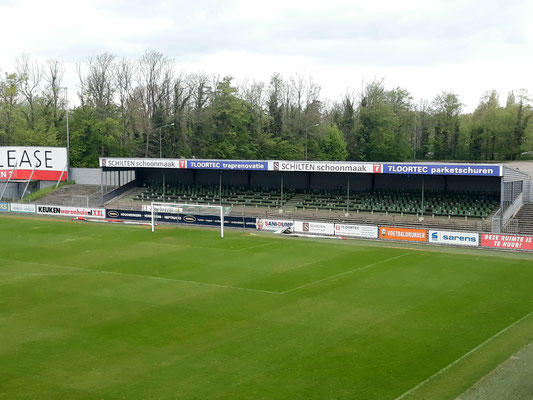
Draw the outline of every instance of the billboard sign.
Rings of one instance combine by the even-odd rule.
[[[358,237],[365,238],[374,238],[374,239],[378,237],[378,227],[376,226],[357,225],[345,224],[335,224],[335,235],[346,236]]]
[[[335,235],[335,224],[331,223],[319,222],[314,222],[294,221],[294,229],[296,232],[305,233],[317,234],[328,235]]]
[[[430,243],[443,244],[455,245],[464,246],[473,246],[471,247],[479,246],[479,233],[452,232],[454,231],[440,231],[430,230],[429,233],[428,240]]]
[[[402,228],[381,226],[379,229],[379,239],[400,240],[404,241],[427,242],[427,229],[422,229]]]
[[[37,214],[46,215],[62,216],[75,217],[86,217],[104,219],[105,217],[105,209],[100,209],[84,208],[57,206],[41,205],[37,205]]]
[[[67,173],[66,169],[67,163],[67,148],[45,147],[11,147],[0,147],[0,180],[30,180],[46,180],[57,181],[61,178],[62,182],[67,179]]]
[[[220,226],[220,216],[213,215],[180,214],[164,212],[157,212],[157,222],[180,223],[195,225]],[[128,220],[150,222],[151,220],[151,212],[145,210],[141,211],[131,210],[107,209],[106,212],[106,217],[110,219]],[[224,219],[224,226],[227,227],[245,228],[256,229],[256,218],[225,216]]]
[[[187,160],[187,169],[201,169],[224,170],[239,170],[243,171],[254,170],[261,170],[265,171],[268,170],[268,162],[264,161],[244,161],[222,160]]]
[[[256,221],[257,228],[258,230],[271,231],[277,231],[284,228],[291,227],[294,225],[294,221],[290,220],[281,220],[263,219],[259,219],[259,217]]]
[[[533,251],[533,236],[510,235],[504,234],[481,234],[481,247],[488,247],[504,249],[526,250]]]
[[[352,173],[372,173],[381,171],[381,164],[347,162],[307,161],[269,161],[269,170],[273,171],[304,172],[334,172],[341,173],[339,172]]]
[[[160,159],[138,158],[100,158],[99,163],[100,167],[114,168],[112,167],[121,168],[157,168],[174,169],[187,168],[187,161],[183,159]]]
[[[418,164],[390,163],[388,164],[383,164],[383,173],[388,174],[404,174],[427,175],[448,175],[471,176],[502,176],[502,167],[499,165],[487,165],[465,164]]]
[[[12,203],[11,206],[11,210],[12,212],[25,213],[36,213],[36,205],[34,204],[26,204]]]
[[[8,212],[9,210],[9,203],[5,202],[0,202],[0,212]]]

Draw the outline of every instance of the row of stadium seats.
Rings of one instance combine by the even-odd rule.
[[[280,192],[266,190],[261,188],[252,189],[243,187],[223,187],[221,191],[218,186],[197,186],[187,185],[167,186],[164,188],[159,185],[148,185],[141,193],[135,196],[134,200],[147,201],[168,201],[178,203],[191,203],[235,206],[240,205],[257,207],[276,208],[280,208],[293,196],[294,192],[288,192],[283,194],[283,198]]]
[[[466,217],[487,218],[498,207],[498,194],[490,192],[444,192],[429,190],[425,190],[423,202],[420,191],[398,190],[380,190],[369,192],[351,192],[347,198],[346,192],[338,191],[329,192],[316,190],[304,191],[289,190],[282,192],[265,188],[202,186],[184,185],[164,186],[151,183],[143,187],[141,192],[133,198],[137,201],[163,201],[179,203],[213,204],[217,205],[273,208],[290,207],[296,210],[322,210],[342,212],[352,211],[386,213],[393,213],[458,217]]]
[[[379,212],[386,212],[410,214],[421,214],[425,213],[442,216],[450,216],[487,218],[498,204],[497,195],[490,193],[467,192],[453,193],[445,193],[434,191],[425,192],[423,204],[420,192],[398,191],[376,191],[351,194],[347,200],[346,194],[334,194],[310,193],[300,199],[295,205],[298,209],[325,209],[341,211],[346,210],[353,210]]]

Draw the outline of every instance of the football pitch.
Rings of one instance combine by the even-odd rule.
[[[216,229],[161,228],[152,233],[148,227],[83,223],[0,216],[0,399],[385,399],[454,399],[533,340],[533,255],[364,241],[284,238],[269,234],[227,229],[223,240]]]

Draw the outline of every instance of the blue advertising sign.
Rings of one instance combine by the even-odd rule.
[[[8,212],[9,210],[9,203],[5,202],[0,202],[0,212]]]
[[[212,215],[174,214],[157,212],[157,218],[158,222],[176,223],[181,223],[197,225],[220,226],[220,216]],[[106,217],[110,219],[129,220],[149,222],[151,221],[151,212],[147,211],[128,210],[108,209],[106,211]],[[224,216],[224,226],[227,227],[243,228],[256,229],[256,218],[228,216]]]
[[[202,169],[225,170],[268,170],[268,162],[264,161],[238,161],[216,160],[187,160],[187,169]]]
[[[388,174],[410,174],[433,175],[448,175],[471,176],[501,176],[501,165],[486,165],[464,164],[383,164],[383,173]]]

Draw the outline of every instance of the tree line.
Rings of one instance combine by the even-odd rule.
[[[178,72],[172,60],[157,51],[148,50],[137,60],[120,59],[108,53],[90,57],[78,67],[77,107],[68,107],[66,89],[63,85],[65,67],[55,59],[41,65],[24,55],[17,59],[13,72],[3,73],[0,79],[0,145],[66,146],[68,109],[71,165],[80,167],[97,166],[100,156],[244,159],[288,159],[377,161],[430,160],[514,160],[528,155],[533,147],[533,129],[530,122],[533,111],[526,89],[509,93],[503,106],[496,91],[485,92],[473,113],[465,113],[458,94],[447,92],[437,94],[433,100],[415,103],[410,93],[402,88],[386,89],[383,80],[375,80],[364,85],[359,93],[346,93],[339,102],[322,98],[320,85],[309,76],[297,75],[289,77],[273,74],[269,82],[245,81],[237,85],[232,78],[206,74]]]

